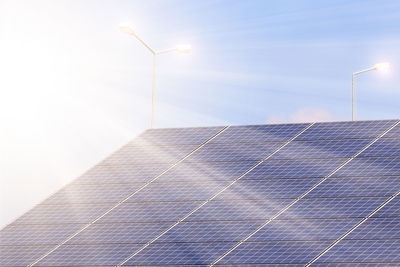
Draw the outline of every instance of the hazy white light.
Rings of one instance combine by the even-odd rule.
[[[379,63],[375,65],[375,69],[377,70],[385,73],[389,71],[390,65],[388,62],[381,62],[383,63]]]
[[[179,45],[176,47],[177,51],[178,51],[182,53],[190,53],[191,49],[191,46],[188,44],[181,44],[183,45]]]
[[[120,27],[119,25],[121,32],[122,32],[129,35],[135,35],[135,31],[134,30],[130,25],[126,24],[120,24]]]

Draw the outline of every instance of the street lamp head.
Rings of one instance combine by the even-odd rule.
[[[376,70],[383,72],[388,72],[389,68],[390,68],[390,64],[387,62],[381,62],[383,63],[379,63],[374,66]]]
[[[177,51],[181,53],[190,53],[191,49],[191,46],[187,44],[181,44],[183,45],[178,45],[176,48]]]
[[[126,34],[135,36],[136,34],[132,27],[126,24],[122,24],[118,27],[120,27],[120,30],[121,32]]]

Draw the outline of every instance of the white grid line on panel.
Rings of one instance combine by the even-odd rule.
[[[296,138],[312,126],[315,123],[308,124],[306,127],[293,137],[291,138],[278,148],[263,159],[259,161],[253,166],[237,178],[230,183],[224,188],[202,203],[197,207],[189,213],[187,214],[164,231],[161,234],[154,238],[132,254],[119,264],[116,266],[119,267],[123,265],[150,245],[153,243],[172,229],[202,207],[214,199],[220,194],[222,193],[242,178],[261,164],[267,160],[286,146],[290,143]]]
[[[144,184],[143,186],[136,190],[128,196],[126,197],[115,205],[107,210],[106,212],[99,216],[95,219],[73,234],[40,257],[26,267],[30,267],[35,265],[56,250],[60,247],[65,244],[80,233],[86,229],[91,225],[95,223],[113,210],[118,207],[125,202],[134,195],[142,190],[155,181],[164,174],[182,162],[213,139],[226,130],[230,126],[226,126],[208,139],[184,157],[169,167],[160,174]]]
[[[343,163],[337,168],[333,171],[327,176],[322,179],[301,195],[277,213],[272,217],[266,221],[259,227],[251,233],[246,237],[240,241],[234,246],[209,265],[210,267],[216,264],[228,255],[242,244],[248,240],[253,236],[259,231],[286,211],[295,204],[302,199],[312,191],[333,175],[338,171],[345,166],[355,158],[381,138],[400,123],[398,120],[395,124],[390,127],[377,137],[361,150],[354,155]]]

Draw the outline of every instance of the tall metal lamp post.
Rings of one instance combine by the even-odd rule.
[[[139,37],[132,27],[125,25],[120,25],[120,30],[124,33],[130,35],[134,37],[140,42],[152,53],[153,57],[153,64],[152,93],[152,97],[151,120],[151,128],[154,128],[155,124],[156,102],[156,85],[157,65],[157,55],[172,52],[189,53],[191,49],[191,45],[179,45],[174,48],[173,48],[157,51],[153,49],[145,42]]]
[[[374,65],[373,67],[359,71],[352,73],[351,86],[351,103],[352,121],[356,120],[355,119],[355,110],[354,106],[355,98],[355,76],[356,76],[363,73],[375,70],[387,71],[389,67],[389,63],[385,62],[383,63],[379,63]]]

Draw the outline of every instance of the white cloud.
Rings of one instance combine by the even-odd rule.
[[[328,111],[321,108],[303,108],[291,115],[291,121],[294,122],[316,122],[333,121],[333,115]]]
[[[295,122],[293,123],[312,122],[320,122],[333,121],[334,117],[330,111],[321,108],[309,107],[305,107],[307,108],[302,108],[298,110],[294,113],[290,115],[287,118],[280,116],[273,115],[268,117],[267,123],[272,123],[272,124],[276,123]]]

